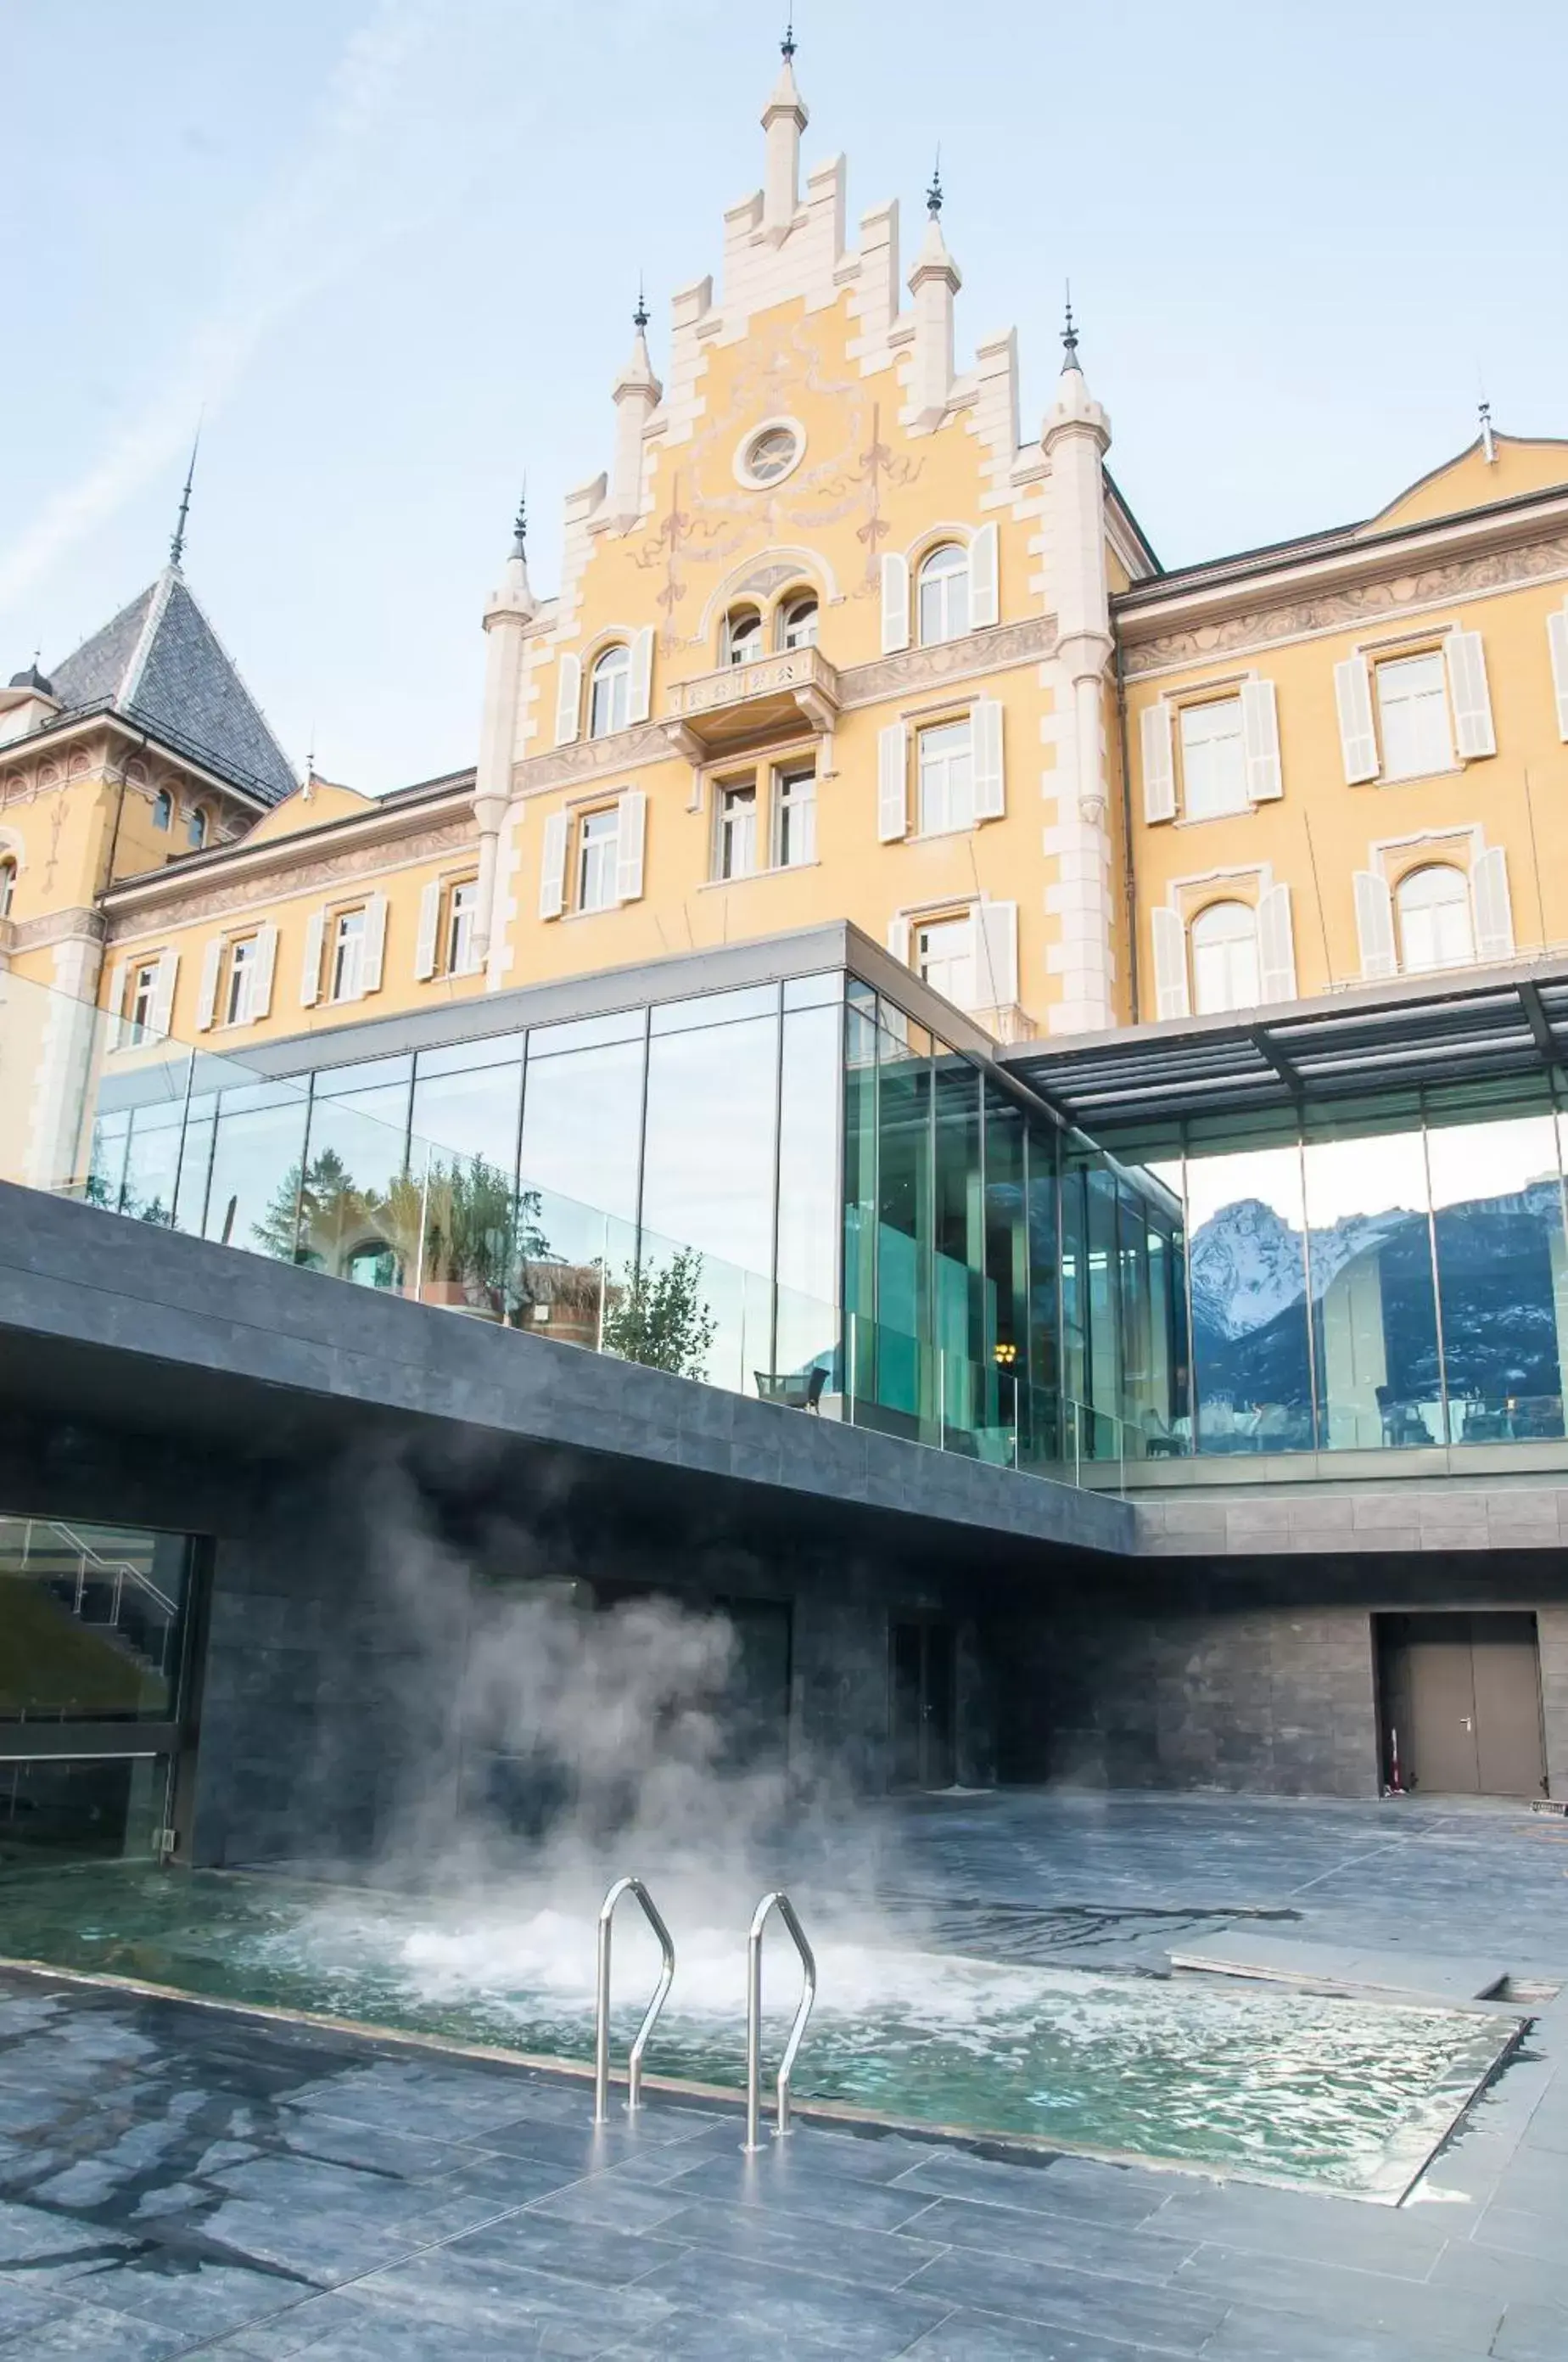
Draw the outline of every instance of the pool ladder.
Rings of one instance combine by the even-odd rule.
[[[799,1954],[803,1973],[801,1996],[777,2074],[775,2137],[791,2134],[791,2083],[795,2065],[816,1998],[817,1971],[810,1945],[787,1893],[776,1889],[762,1896],[752,1917],[748,1940],[746,2155],[758,2155],[765,2146],[762,2138],[762,1947],[767,1921],[776,1909]],[[661,1946],[661,1976],[629,2056],[627,2112],[634,2114],[641,2106],[642,2063],[647,2045],[673,1982],[676,1957],[672,1935],[641,1880],[625,1875],[610,1887],[598,1914],[595,2059],[595,2125],[609,2121],[609,2027],[612,1928],[616,1907],[628,1893],[635,1895]]]

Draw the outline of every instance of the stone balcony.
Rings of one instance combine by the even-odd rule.
[[[670,686],[663,722],[672,745],[690,760],[705,763],[799,731],[801,724],[824,734],[832,731],[841,701],[838,670],[817,647],[784,651],[751,662],[729,666]]]

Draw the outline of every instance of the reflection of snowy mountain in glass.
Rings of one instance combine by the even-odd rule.
[[[1311,1387],[1307,1330],[1308,1257],[1300,1230],[1257,1197],[1227,1204],[1193,1233],[1190,1250],[1194,1358],[1200,1403],[1241,1414],[1261,1412],[1273,1427],[1262,1439],[1279,1448],[1310,1447]],[[1439,1210],[1434,1221],[1450,1401],[1556,1397],[1562,1393],[1552,1247],[1563,1232],[1558,1185],[1552,1178],[1497,1198],[1474,1199]],[[1324,1321],[1355,1329],[1363,1346],[1373,1330],[1384,1369],[1381,1387],[1389,1400],[1435,1401],[1441,1389],[1430,1237],[1426,1214],[1397,1208],[1375,1214],[1352,1214],[1310,1235],[1310,1288],[1321,1364],[1325,1361]],[[1208,1421],[1212,1441],[1221,1441],[1222,1418]]]

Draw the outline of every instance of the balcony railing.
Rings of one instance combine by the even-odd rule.
[[[840,703],[839,675],[835,667],[815,646],[781,652],[749,662],[733,665],[669,686],[665,719],[672,737],[696,759],[706,759],[717,749],[729,749],[765,739],[803,721],[813,730],[825,733],[832,730]]]

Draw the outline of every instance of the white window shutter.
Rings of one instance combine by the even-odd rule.
[[[1475,861],[1471,879],[1475,925],[1476,955],[1481,962],[1512,957],[1515,945],[1505,849],[1498,845],[1481,854]]]
[[[887,935],[887,948],[892,957],[904,966],[909,966],[911,922],[906,916],[900,914],[890,920]]]
[[[1352,785],[1376,779],[1380,767],[1373,712],[1369,671],[1365,658],[1358,654],[1335,664],[1334,681],[1345,780]]]
[[[1144,808],[1146,821],[1152,824],[1175,819],[1176,796],[1170,711],[1164,698],[1144,711],[1141,717],[1141,746],[1144,780]]]
[[[878,833],[881,842],[890,842],[904,838],[908,831],[907,793],[907,729],[903,723],[888,725],[880,731],[878,744]]]
[[[108,1004],[105,1048],[111,1052],[120,1048],[125,1015],[125,1000],[129,963],[123,959],[116,963],[111,974]]]
[[[883,655],[905,650],[910,645],[910,581],[907,559],[898,553],[887,553],[882,559],[882,647]]]
[[[1451,632],[1444,646],[1457,750],[1463,759],[1470,759],[1496,755],[1496,741],[1488,690],[1483,641],[1480,633],[1470,631]]]
[[[998,1010],[1009,1010],[1018,1002],[1017,906],[1015,902],[982,901],[974,910],[975,952],[979,1006]]]
[[[650,717],[652,683],[655,633],[652,625],[638,631],[631,641],[628,712],[628,724],[644,723]]]
[[[1354,879],[1355,914],[1363,978],[1370,980],[1395,976],[1398,971],[1391,895],[1386,880],[1376,872],[1355,872]]]
[[[629,789],[620,797],[618,806],[618,877],[617,900],[622,903],[641,899],[643,893],[644,860],[648,798],[645,792]]]
[[[999,551],[997,524],[993,522],[980,528],[971,540],[970,550],[970,624],[975,629],[995,624],[999,619]]]
[[[1187,966],[1186,932],[1179,913],[1160,905],[1150,911],[1157,1014],[1160,1020],[1187,1017],[1190,1012]]]
[[[214,1021],[219,977],[224,953],[224,944],[222,938],[215,938],[206,945],[200,978],[196,1016],[196,1029],[204,1032],[211,1030]]]
[[[308,1008],[315,1005],[320,997],[323,944],[327,913],[324,906],[313,913],[307,925],[302,968],[300,997],[301,1006]]]
[[[1248,798],[1252,803],[1282,798],[1283,788],[1275,684],[1271,679],[1245,681],[1240,691]]]
[[[247,1021],[259,1021],[270,1014],[279,934],[277,926],[267,922],[258,930],[255,954],[247,981],[245,1014]]]
[[[383,977],[388,908],[387,898],[379,893],[368,898],[366,906],[365,937],[360,991],[361,998],[380,989]]]
[[[1550,655],[1554,688],[1558,728],[1562,739],[1568,743],[1568,606],[1550,613],[1547,620]]]
[[[981,698],[974,705],[972,718],[973,749],[974,810],[976,819],[1003,818],[1004,811],[1003,739],[1003,708],[1000,701]]]
[[[581,723],[581,661],[576,654],[564,651],[558,660],[555,740],[557,745],[574,742],[579,738]]]
[[[546,818],[543,832],[540,886],[539,914],[542,920],[551,920],[560,917],[565,906],[565,887],[569,817],[565,811],[558,811]]]
[[[1281,883],[1264,892],[1259,899],[1257,913],[1261,998],[1266,1004],[1294,1000],[1298,996],[1289,887]]]
[[[422,889],[419,910],[414,967],[415,980],[429,980],[435,974],[438,933],[443,888],[440,878],[428,881]]]
[[[170,1031],[173,999],[180,962],[179,953],[166,950],[159,959],[149,1013],[149,1031],[159,1038],[167,1038]]]

